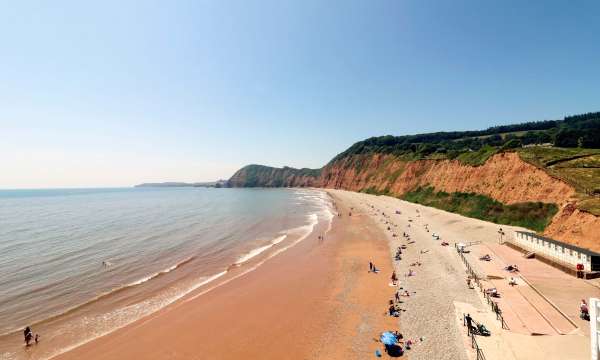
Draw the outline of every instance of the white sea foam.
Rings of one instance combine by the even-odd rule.
[[[273,240],[272,239],[272,244],[275,245],[281,242],[287,238],[287,234],[283,234],[285,235],[282,235],[278,237]]]
[[[275,250],[257,262],[239,273],[190,297],[189,295],[198,289],[205,286],[226,275],[228,269],[208,277],[200,279],[196,282],[183,288],[175,288],[171,291],[138,303],[116,309],[108,313],[82,318],[78,321],[88,324],[111,324],[110,328],[100,326],[96,327],[96,332],[72,345],[61,349],[50,355],[47,359],[71,350],[97,338],[108,334],[173,303],[185,297],[184,302],[190,301],[218,287],[253,271],[270,259],[295,246],[310,236],[318,224],[320,219],[329,221],[328,232],[331,228],[331,223],[334,217],[330,207],[326,192],[317,192],[312,190],[304,192],[310,202],[322,205],[322,210],[307,216],[307,224],[290,229],[279,235],[266,244],[256,248],[241,256],[235,264],[240,265],[272,248]],[[174,270],[191,259],[187,259],[164,270],[137,280],[126,286],[135,286],[144,283],[156,277]],[[290,237],[294,238],[292,242],[282,243]]]
[[[170,267],[163,270],[137,280],[130,283],[125,286],[125,287],[129,287],[139,285],[146,282],[159,276],[170,272],[176,269],[180,266],[194,259],[194,257],[190,257],[186,259],[171,266]]]
[[[178,291],[168,297],[160,298],[151,298],[141,302],[124,307],[116,309],[108,313],[97,316],[88,317],[84,317],[79,320],[82,323],[89,323],[93,324],[104,323],[111,323],[110,329],[105,329],[98,331],[91,336],[70,346],[59,349],[55,352],[42,359],[47,360],[76,348],[96,339],[128,325],[141,318],[157,311],[171,304],[189,294],[195,290],[210,283],[227,274],[226,270],[201,280],[188,287],[183,291]],[[10,354],[0,354],[3,356]],[[10,360],[10,357],[5,358]]]
[[[287,235],[288,234],[284,234],[273,239],[269,244],[255,248],[243,255],[239,257],[239,259],[233,265],[239,265],[244,263],[257,256],[281,242],[286,239]]]
[[[241,256],[235,263],[235,265],[239,265],[257,256],[267,250],[273,246],[273,244],[270,244],[256,248]]]

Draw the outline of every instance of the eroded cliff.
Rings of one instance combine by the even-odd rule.
[[[555,203],[559,210],[545,230],[545,235],[600,252],[600,217],[578,209],[576,205],[578,199],[575,189],[563,180],[553,177],[544,170],[522,160],[517,152],[503,152],[492,156],[480,166],[472,166],[456,160],[409,160],[389,154],[358,154],[337,159],[318,170],[262,167],[254,165],[241,169],[230,180],[229,185],[234,187],[251,186],[319,187],[344,189],[355,191],[369,191],[401,197],[408,192],[420,187],[433,187],[438,191],[482,194],[505,204],[532,202]]]

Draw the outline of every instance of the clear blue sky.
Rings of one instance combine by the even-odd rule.
[[[251,162],[276,166],[319,167],[356,141],[375,135],[398,135],[443,130],[477,129],[514,122],[560,118],[567,114],[600,110],[600,1],[349,1],[242,1],[99,1],[94,4],[81,1],[4,2],[0,15],[0,158],[0,188],[131,185],[142,181],[198,181],[229,177],[236,169]]]

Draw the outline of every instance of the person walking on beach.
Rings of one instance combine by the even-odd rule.
[[[370,260],[369,265],[369,272],[372,272],[373,270],[373,264]]]
[[[472,321],[472,319],[470,315],[471,314],[467,314],[465,318],[467,326],[468,335],[472,334],[471,333]]]

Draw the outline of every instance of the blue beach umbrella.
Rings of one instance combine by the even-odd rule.
[[[386,345],[390,346],[396,344],[397,340],[396,336],[391,332],[388,331],[381,334],[380,341],[385,345]]]

